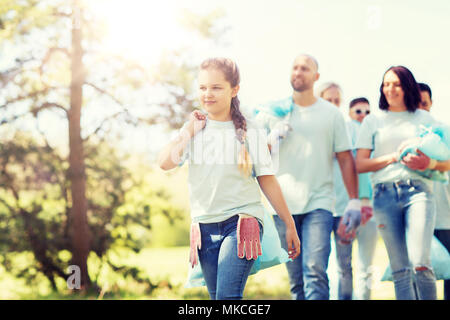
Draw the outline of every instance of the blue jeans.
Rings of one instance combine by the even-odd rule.
[[[327,272],[328,262],[331,249],[330,237],[333,224],[333,217],[331,212],[321,209],[316,210],[303,214],[294,214],[293,217],[301,244],[301,254],[294,260],[286,263],[290,284],[290,289],[293,300],[329,300],[329,288]],[[274,220],[281,242],[283,248],[287,250],[285,237],[286,233],[285,225],[278,216],[274,216]]]
[[[369,300],[371,295],[372,279],[374,267],[372,263],[375,253],[376,246],[378,238],[378,234],[374,218],[371,218],[364,226],[360,226],[358,229],[356,238],[358,242],[358,263],[359,271],[357,274],[357,283],[355,289],[355,299],[360,300]]]
[[[337,267],[338,275],[338,300],[352,300],[353,287],[352,264],[352,247],[353,242],[350,244],[341,244],[339,241],[340,237],[337,233],[337,231],[341,217],[333,217],[333,229],[335,242],[336,254]]]
[[[203,274],[209,294],[212,300],[238,300],[242,299],[244,289],[248,277],[255,260],[248,260],[244,257],[243,259],[239,258],[237,252],[237,225],[239,218],[238,214],[222,222],[205,224],[200,223],[201,239],[201,248],[199,251],[199,258]],[[262,235],[263,229],[260,223],[260,241]]]
[[[409,180],[393,183],[387,183],[377,184],[374,189],[374,216],[378,225],[378,229],[384,241],[390,261],[396,296],[398,300],[431,299],[436,299],[436,279],[431,264],[431,245],[436,215],[433,197],[427,185],[419,180]],[[417,292],[416,296],[413,285],[413,276],[415,277]]]
[[[376,243],[378,235],[376,229],[376,222],[371,218],[365,225],[358,228],[356,238],[358,242],[358,260],[359,272],[357,275],[357,283],[355,293],[355,298],[359,300],[369,300],[371,292],[372,274],[373,269],[372,262],[374,256]],[[333,228],[335,244],[336,257],[338,276],[338,294],[337,298],[340,300],[351,300],[353,297],[353,283],[352,254],[353,242],[350,244],[343,244],[339,243],[340,238],[337,231],[341,217],[334,217],[334,223]]]

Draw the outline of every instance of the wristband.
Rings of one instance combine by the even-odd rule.
[[[360,211],[361,209],[361,200],[359,199],[353,198],[355,199],[350,199],[348,203],[345,211],[349,210],[353,210]]]
[[[430,159],[430,162],[427,168],[427,169],[434,170],[434,168],[435,168],[437,164],[437,160],[433,159]]]

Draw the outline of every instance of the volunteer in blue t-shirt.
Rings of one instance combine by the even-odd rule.
[[[393,274],[396,298],[401,300],[418,299],[436,299],[436,279],[431,264],[430,252],[436,215],[432,191],[432,181],[420,175],[417,171],[427,169],[442,170],[442,163],[429,158],[423,154],[408,154],[401,162],[397,160],[404,146],[404,142],[416,137],[421,125],[432,125],[436,123],[428,112],[418,109],[420,101],[420,93],[413,75],[405,66],[390,67],[385,73],[380,88],[380,99],[379,106],[382,111],[380,115],[371,114],[364,119],[356,145],[357,150],[357,167],[359,172],[373,172],[371,177],[374,196],[374,216],[387,250]],[[413,273],[416,281],[417,298],[413,286]]]
[[[347,232],[355,231],[360,222],[360,214],[361,206],[358,197],[358,185],[355,164],[351,151],[352,147],[347,131],[344,117],[337,108],[326,100],[314,96],[314,84],[319,78],[317,61],[309,55],[301,54],[294,61],[291,74],[292,96],[261,107],[255,119],[267,129],[274,164],[277,169],[276,176],[279,181],[289,209],[293,216],[301,243],[301,251],[299,259],[286,263],[290,284],[290,288],[293,299],[324,300],[329,299],[329,286],[327,272],[328,261],[331,249],[330,236],[333,225],[334,198],[333,181],[333,157],[335,153],[342,171],[343,178],[350,200],[345,210],[344,216]],[[280,237],[284,238],[285,228],[276,215],[274,218]]]

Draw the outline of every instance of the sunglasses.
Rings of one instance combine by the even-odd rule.
[[[356,109],[355,111],[357,115],[358,113],[358,115],[364,112],[362,111],[364,110],[359,109]],[[370,114],[370,110],[365,110],[365,114],[367,115]]]

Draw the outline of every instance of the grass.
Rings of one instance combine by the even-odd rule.
[[[189,247],[174,247],[172,248],[150,248],[142,250],[140,254],[128,258],[126,263],[139,265],[149,276],[153,283],[159,283],[158,288],[154,289],[150,295],[144,292],[139,285],[129,283],[110,274],[102,275],[104,286],[103,299],[155,299],[159,300],[174,299],[209,299],[206,287],[192,288],[184,288],[188,272],[188,263]],[[290,299],[287,272],[283,264],[261,271],[249,277],[244,293],[244,299]],[[0,299],[80,299],[87,298],[97,300],[97,296],[85,297],[51,292],[44,279],[41,288],[29,288],[23,280],[11,278],[0,268]],[[395,299],[393,283],[379,281],[388,263],[387,255],[383,243],[380,238],[377,245],[374,261],[375,269],[375,277],[372,288],[372,299],[379,300],[388,300]],[[336,264],[334,260],[334,251],[330,255],[329,271],[330,285],[336,284]],[[437,281],[438,298],[442,300],[443,281]]]

